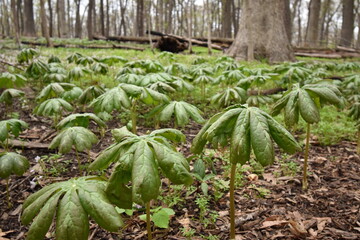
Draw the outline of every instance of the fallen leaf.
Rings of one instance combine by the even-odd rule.
[[[262,229],[275,226],[283,226],[287,224],[289,222],[285,220],[278,220],[274,221],[264,221],[261,227],[259,228]]]

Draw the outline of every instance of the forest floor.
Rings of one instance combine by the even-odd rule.
[[[329,146],[321,146],[313,138],[309,162],[309,191],[303,191],[301,187],[301,167],[303,163],[303,154],[297,154],[286,160],[277,150],[277,162],[272,166],[267,168],[257,177],[245,168],[240,172],[236,192],[236,223],[237,239],[360,239],[360,159],[356,152],[355,142],[343,141],[338,144]],[[55,135],[55,131],[51,128],[49,120],[33,116],[30,109],[26,110],[17,109],[21,119],[29,123],[29,129],[20,136],[26,142],[32,142],[31,146],[16,148],[31,161],[31,170],[21,177],[11,177],[10,188],[12,207],[7,207],[5,188],[5,179],[0,182],[0,239],[24,239],[28,228],[20,223],[21,206],[26,198],[46,185],[78,176],[78,172],[73,153],[59,156],[53,151],[46,148]],[[171,218],[169,228],[165,229],[154,228],[154,239],[228,239],[229,217],[228,211],[229,197],[225,192],[219,195],[213,182],[208,182],[210,195],[205,198],[197,180],[191,189],[185,187],[177,188],[168,187],[164,180],[161,200],[169,197],[167,201],[157,201],[152,203],[154,208],[160,204],[166,206],[165,202],[176,203],[172,208],[176,214]],[[90,225],[90,239],[146,239],[146,223],[137,217],[145,212],[141,209],[131,216],[123,215],[126,224],[120,233],[110,233],[101,229],[93,221]],[[214,152],[211,157],[217,173],[216,179],[228,179],[228,173],[221,160],[223,152]],[[183,130],[188,139],[180,150],[188,155],[192,139],[200,129],[200,125],[193,124]],[[109,130],[103,139],[92,149],[91,158],[111,144],[111,135]],[[47,170],[43,171],[40,162],[35,160],[39,157],[54,156],[43,161]],[[109,124],[109,129],[118,127],[118,121],[114,120]],[[198,199],[206,199],[205,209],[201,209]],[[88,163],[87,154],[81,155],[83,164]],[[142,134],[151,129],[141,128],[138,130]],[[49,232],[46,239],[53,239],[53,235]],[[4,116],[3,109],[0,109],[0,116]]]

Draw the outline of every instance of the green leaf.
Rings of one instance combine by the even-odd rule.
[[[82,206],[89,215],[103,228],[109,231],[117,232],[123,224],[122,220],[120,216],[110,202],[106,196],[105,192],[97,186],[89,186],[89,185],[85,188],[80,188],[78,191],[79,198]]]
[[[48,199],[48,200],[42,208],[42,211],[35,217],[33,222],[30,227],[27,235],[26,240],[35,240],[44,239],[45,236],[52,222],[53,218],[55,214],[57,204],[59,199],[62,194],[62,192],[58,192]]]
[[[68,127],[70,128],[66,128],[59,133],[52,141],[49,146],[50,149],[59,148],[59,153],[67,153],[71,151],[72,146],[75,146],[76,151],[80,151],[81,152],[85,150],[89,150],[92,146],[94,144],[98,142],[98,139],[94,133],[93,133],[89,130],[83,127]]]
[[[300,113],[303,119],[308,123],[312,124],[320,121],[320,114],[318,109],[314,102],[311,98],[309,94],[304,90],[300,90],[299,93],[299,107]]]
[[[198,175],[202,179],[204,178],[206,173],[205,174],[206,168],[203,160],[199,158],[199,159],[196,160],[193,167],[193,172]]]
[[[16,153],[10,152],[0,153],[0,177],[4,179],[7,179],[11,174],[15,174],[19,176],[23,175],[28,169],[30,165],[26,157],[20,155]]]
[[[263,111],[263,115],[267,118],[267,121],[269,128],[271,136],[279,146],[280,148],[284,149],[287,153],[292,154],[296,152],[301,151],[301,147],[300,146],[296,140],[292,135],[292,134],[287,131],[282,125],[277,122],[269,115],[264,112]]]
[[[56,228],[56,238],[59,239],[85,240],[89,239],[88,238],[89,230],[89,222],[88,215],[84,209],[79,207],[81,203],[75,189],[72,189],[66,193],[60,201],[59,205],[57,209]]]
[[[121,110],[122,108],[126,108],[126,109],[130,108],[131,104],[130,100],[127,93],[126,93],[122,87],[116,87],[109,90],[98,97],[91,102],[90,107],[94,107],[94,110],[96,113],[105,111],[109,113],[110,113],[114,110]]]
[[[20,133],[21,132],[27,128],[28,128],[28,124],[25,122],[21,120],[15,119],[7,119],[9,120],[4,120],[0,121],[0,141],[4,142],[6,139],[10,138],[10,133],[11,133],[16,137],[18,137]]]
[[[122,165],[118,165],[115,169],[110,178],[106,189],[106,193],[110,201],[118,207],[120,208],[127,209],[131,209],[132,207],[132,189],[126,186],[126,185],[131,179],[131,171],[129,171],[122,169]]]
[[[157,212],[152,215],[152,220],[157,227],[162,228],[168,228],[169,226],[170,216],[166,210],[162,209],[161,210]]]
[[[34,113],[40,116],[49,116],[47,117],[57,116],[61,115],[62,111],[64,111],[65,110],[70,112],[73,111],[73,108],[71,104],[64,100],[60,98],[52,98],[54,99],[50,99],[46,100],[39,105],[34,109]]]
[[[16,98],[22,97],[26,94],[24,92],[16,89],[9,88],[9,89],[4,90],[0,96],[0,102],[10,105],[15,97]]]
[[[251,149],[250,138],[250,112],[247,108],[241,112],[236,121],[233,132],[231,138],[231,143],[230,148],[231,150],[230,155],[230,159],[231,163],[235,164],[238,163],[245,164],[250,158]]]
[[[274,150],[267,121],[265,117],[253,108],[250,112],[250,131],[251,145],[257,160],[261,165],[265,166],[273,163],[274,159]]]
[[[99,127],[104,128],[106,127],[106,124],[98,117],[95,114],[91,113],[79,113],[75,114],[72,114],[61,120],[57,126],[57,128],[61,129],[66,127],[79,126],[86,128],[90,127],[89,126],[90,120],[94,121]]]
[[[157,167],[152,151],[145,141],[141,141],[137,144],[137,148],[134,154],[133,166],[132,171],[132,191],[133,201],[139,204],[143,204],[148,202],[153,199],[156,199],[159,194],[160,183],[161,184]]]
[[[298,121],[299,117],[299,112],[298,91],[294,92],[291,92],[289,98],[285,107],[284,117],[285,121],[285,124],[290,127],[291,126],[295,125]]]
[[[180,131],[175,129],[167,128],[162,128],[164,129],[160,129],[152,131],[149,135],[150,136],[161,136],[165,138],[170,141],[175,142],[185,142],[186,138],[186,136]]]
[[[168,178],[175,184],[181,184],[190,185],[193,181],[190,172],[189,166],[187,160],[183,156],[183,155],[171,149],[157,143],[153,143],[152,145],[154,149],[156,157],[158,161],[160,167],[166,176]]]

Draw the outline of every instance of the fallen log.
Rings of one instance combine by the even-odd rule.
[[[32,141],[26,142],[28,141],[11,140],[9,142],[10,147],[11,146],[17,148],[35,149],[48,149],[49,145],[50,144],[41,143]]]
[[[188,49],[188,44],[185,42],[181,42],[175,38],[166,36],[162,36],[159,41],[157,41],[154,45],[154,47],[159,49],[161,51],[166,51],[174,53],[178,53]]]
[[[180,41],[181,42],[187,42],[191,41],[192,44],[204,47],[208,47],[208,46],[207,42],[200,41],[195,39],[190,39],[185,37],[177,36],[179,35],[167,34],[163,33],[154,31],[150,31],[150,34],[157,36],[163,37],[167,36],[168,37],[172,37]],[[214,49],[223,51],[224,49],[224,48],[220,46],[215,44],[211,44],[211,48]],[[148,34],[148,30],[146,33]]]
[[[263,95],[270,95],[275,94],[281,92],[287,91],[287,88],[284,88],[279,87],[270,89],[262,90],[260,92],[257,90],[249,90],[247,94],[250,96]]]
[[[324,58],[337,59],[342,58],[342,55],[338,54],[335,54],[331,53],[333,54],[315,53],[309,53],[299,52],[295,52],[295,56],[307,57],[311,57]]]
[[[351,48],[340,46],[336,46],[336,51],[341,51],[355,53],[360,53],[360,50],[358,49]]]
[[[144,51],[144,48],[136,47],[132,46],[120,45],[111,44],[113,45],[83,45],[63,44],[53,44],[53,47],[56,48],[74,48],[93,49],[126,49],[131,50]],[[42,43],[26,41],[21,41],[22,44],[33,46],[45,46],[46,48],[47,44],[46,43]]]

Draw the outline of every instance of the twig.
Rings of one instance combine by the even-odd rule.
[[[23,71],[25,69],[23,69],[19,67],[14,64],[7,62],[1,59],[0,58],[0,63],[2,63],[13,67]]]

